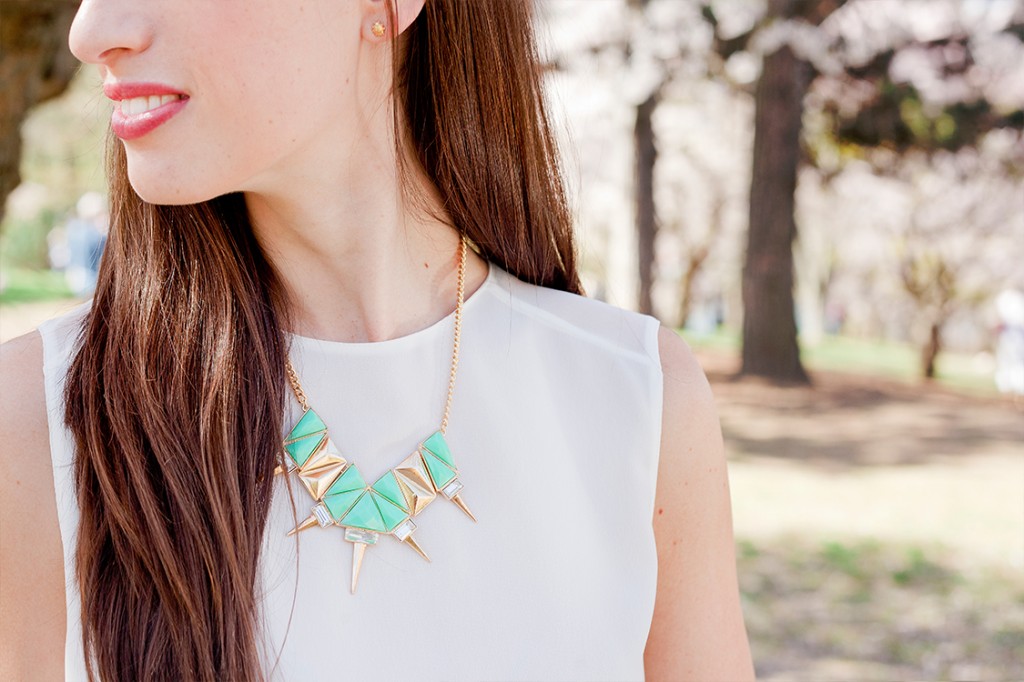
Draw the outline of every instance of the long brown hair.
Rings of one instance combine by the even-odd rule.
[[[84,650],[90,679],[252,680],[262,678],[255,585],[275,466],[282,461],[286,342],[281,330],[287,314],[286,294],[253,235],[243,197],[239,193],[184,207],[143,203],[128,183],[123,145],[112,138],[107,163],[111,196],[111,229],[94,300],[67,377],[65,417],[76,444],[75,479],[80,512],[75,569],[81,593]],[[402,115],[407,129],[396,136],[396,154],[407,144],[438,189],[452,226],[472,239],[484,256],[528,282],[580,293],[569,210],[542,95],[530,1],[430,0],[399,42],[393,42],[395,121]]]

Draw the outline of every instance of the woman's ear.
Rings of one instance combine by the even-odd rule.
[[[416,19],[423,10],[426,0],[393,0],[396,6],[397,16],[397,32],[400,34],[408,28]]]

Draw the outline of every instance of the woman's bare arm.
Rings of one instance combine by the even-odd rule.
[[[657,595],[652,625],[645,653],[646,679],[650,681],[743,682],[755,677],[739,599],[728,480],[720,425],[711,389],[703,372],[686,343],[672,331],[663,327],[658,336],[664,376],[663,430],[653,523],[658,553]]]
[[[62,680],[64,676],[64,647],[66,627],[63,555],[57,516],[43,386],[41,337],[36,331],[0,345],[0,680]]]

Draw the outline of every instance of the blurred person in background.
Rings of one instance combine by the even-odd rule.
[[[995,382],[999,392],[1024,397],[1024,293],[1014,289],[1008,289],[1001,292],[996,299],[996,308],[1000,321],[998,329],[996,356]]]
[[[95,289],[101,259],[106,240],[108,218],[106,210],[107,199],[97,192],[87,192],[81,196],[76,205],[76,213],[64,228],[64,238],[66,245],[67,262],[64,270],[67,283],[72,292],[77,296],[90,296]]]

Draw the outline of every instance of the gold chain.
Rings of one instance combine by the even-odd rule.
[[[286,358],[286,369],[291,386],[297,400],[304,411],[308,411],[310,407],[295,371],[290,361],[290,358]]]
[[[453,400],[454,390],[458,365],[458,357],[461,332],[462,312],[464,300],[464,293],[466,262],[466,253],[467,245],[464,236],[460,241],[457,295],[457,303],[455,311],[453,348],[449,382],[445,406],[440,428],[441,434],[446,435],[451,405]]]
[[[457,303],[455,311],[453,350],[447,394],[440,430],[442,434],[446,434],[453,397],[458,365],[458,359],[461,331],[462,313],[464,298],[467,242],[463,236],[460,241],[457,295]],[[304,411],[309,410],[310,406],[300,383],[296,372],[290,361],[290,358],[286,358],[286,370],[292,390],[297,400]]]

